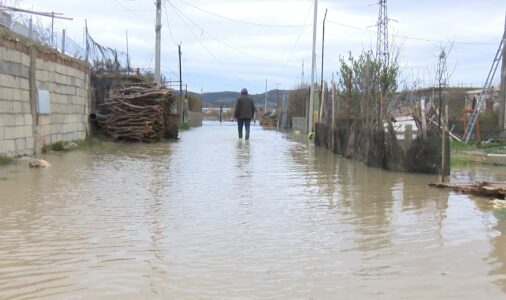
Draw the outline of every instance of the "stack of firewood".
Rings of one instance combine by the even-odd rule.
[[[107,116],[99,121],[102,134],[116,141],[133,142],[143,142],[147,143],[156,142],[165,137],[177,137],[177,115],[171,112],[171,108],[176,100],[176,96],[168,89],[157,86],[153,84],[141,83],[131,83],[120,86],[111,89],[105,103],[108,112]]]

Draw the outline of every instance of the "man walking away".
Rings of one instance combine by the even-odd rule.
[[[249,141],[250,127],[251,119],[253,118],[256,110],[253,99],[248,96],[248,92],[246,88],[242,88],[240,97],[236,100],[235,107],[234,116],[237,120],[238,124],[238,131],[239,139],[242,139],[243,125],[245,128],[245,139]]]

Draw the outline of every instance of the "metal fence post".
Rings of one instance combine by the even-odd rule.
[[[66,33],[65,29],[63,29],[62,34],[62,47],[61,49],[63,54],[65,54],[65,50],[66,46],[65,44],[66,40]]]

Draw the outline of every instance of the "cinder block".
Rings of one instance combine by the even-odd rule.
[[[23,102],[22,105],[22,109],[24,113],[31,113],[31,106],[29,102]]]
[[[24,126],[24,133],[23,137],[25,138],[28,137],[32,137],[33,135],[33,127],[31,126]]]
[[[16,147],[15,140],[2,140],[4,141],[0,141],[0,153],[5,154],[14,153],[16,149]]]
[[[28,91],[29,91],[30,87],[29,86],[29,80],[24,78],[22,79],[21,80],[21,89]]]
[[[30,100],[30,94],[28,90],[20,90],[20,100],[24,102],[29,102]]]
[[[22,90],[20,88],[16,86],[13,90],[13,100],[20,101],[22,100]]]
[[[39,116],[39,124],[42,125],[46,125],[50,124],[50,120],[48,115],[43,115]]]
[[[7,49],[6,54],[5,60],[12,62],[17,62],[21,63],[21,60],[20,53],[16,51],[11,49]]]
[[[15,142],[16,146],[16,150],[17,152],[24,151],[26,148],[26,141],[23,137],[22,139],[16,139]]]
[[[21,70],[21,77],[26,78],[28,79],[30,76],[29,66],[26,66],[22,65]]]
[[[26,145],[27,149],[32,149],[33,151],[34,147],[34,143],[35,139],[33,137],[30,137],[26,138]]]
[[[0,113],[7,113],[11,112],[12,108],[11,107],[11,102],[6,100],[0,100]]]
[[[25,114],[24,116],[25,120],[25,122],[24,120],[25,125],[30,125],[30,127],[33,123],[33,119],[31,114]]]
[[[4,127],[0,126],[0,141],[3,140],[4,140]]]
[[[24,66],[28,66],[29,68],[30,64],[30,56],[25,54],[23,54],[22,57],[22,63]]]
[[[22,102],[20,101],[13,101],[12,106],[13,104],[13,111],[11,112],[16,113],[21,113],[23,112],[22,108],[23,110]]]
[[[7,139],[13,139],[24,138],[25,134],[24,130],[24,126],[19,126],[15,127],[5,127],[4,130],[4,138]]]
[[[15,121],[14,120],[14,115],[10,114],[0,113],[0,126],[8,127],[9,126],[14,126]]]
[[[5,87],[1,87],[0,90],[0,97],[5,100],[13,100],[13,89]],[[1,77],[0,79],[1,81]]]
[[[15,114],[17,115],[14,115],[15,122],[15,126],[24,126],[25,124],[25,120],[24,115],[20,114]]]
[[[6,59],[6,54],[7,48],[1,47],[0,47],[0,59],[1,61],[5,61]]]

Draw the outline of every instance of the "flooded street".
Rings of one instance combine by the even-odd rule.
[[[344,159],[289,134],[252,126],[250,142],[237,140],[235,124],[206,123],[204,127],[183,132],[179,141],[149,145],[115,145],[74,152],[43,156],[53,165],[46,169],[28,170],[26,161],[0,169],[0,299],[504,299],[506,295],[506,220],[498,220],[487,200],[427,187],[427,183],[438,179],[433,176],[396,173],[366,167],[360,162]],[[452,181],[482,180],[506,180],[506,168],[476,167],[453,170]]]

